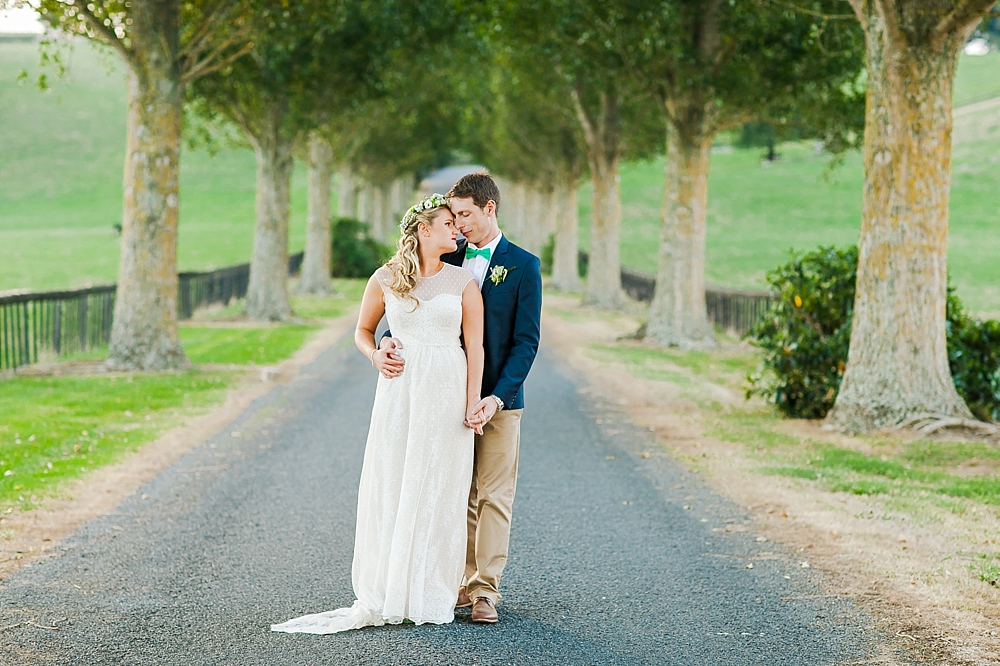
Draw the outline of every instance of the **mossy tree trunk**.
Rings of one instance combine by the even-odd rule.
[[[868,80],[865,139],[865,180],[856,297],[848,362],[835,405],[826,422],[841,429],[862,432],[890,426],[922,413],[972,418],[954,386],[947,359],[946,328],[948,207],[952,143],[952,89],[958,54],[977,20],[974,10],[985,11],[993,2],[922,1],[907,2],[851,0],[866,33]]]
[[[137,3],[131,10],[131,46],[126,53],[128,102],[122,233],[118,283],[107,364],[114,369],[154,370],[184,367],[188,362],[179,342],[177,323],[178,294],[177,243],[179,193],[179,164],[184,90],[177,61],[179,8],[176,0]]]
[[[287,320],[292,314],[288,292],[288,232],[291,176],[293,167],[293,139],[284,129],[286,107],[281,99],[270,100],[259,129],[251,138],[257,161],[256,188],[256,221],[248,291],[246,302],[246,314],[252,319],[267,321]]]
[[[671,127],[668,133],[665,173],[665,193],[660,238],[656,284],[648,322],[647,335],[658,344],[686,348],[710,348],[716,346],[714,331],[707,317],[705,294],[705,254],[709,161],[712,134],[708,131],[705,112],[684,113],[688,121],[679,127]]]
[[[189,3],[182,7],[180,0],[144,0],[140,2],[40,0],[32,4],[41,11],[40,17],[54,29],[99,43],[116,51],[126,66],[127,102],[127,130],[123,185],[123,215],[119,274],[107,365],[118,370],[155,370],[176,368],[189,365],[179,342],[177,323],[178,294],[177,253],[180,148],[182,128],[182,106],[187,85],[236,61],[249,51],[248,28],[241,15],[243,5],[225,0],[213,4]]]
[[[331,236],[330,193],[333,158],[333,151],[328,141],[317,132],[310,134],[309,145],[307,229],[305,250],[299,286],[300,291],[307,293],[324,294],[331,292]]]
[[[593,187],[593,195],[588,272],[583,303],[614,310],[624,303],[624,294],[621,287],[620,241],[621,207],[619,166],[621,152],[620,141],[620,112],[617,94],[612,89],[601,94],[596,110],[587,110],[576,93],[573,98],[587,146],[587,155]]]
[[[581,287],[578,266],[578,255],[579,251],[578,232],[579,224],[577,188],[575,180],[560,184],[556,191],[557,226],[555,236],[552,275],[552,286],[562,291],[579,291]]]

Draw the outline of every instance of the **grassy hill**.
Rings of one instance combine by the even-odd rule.
[[[37,47],[34,43],[0,41],[0,256],[0,291],[17,288],[51,289],[114,281],[117,269],[118,241],[111,227],[121,219],[121,179],[124,150],[124,85],[121,70],[112,56],[100,55],[84,43],[73,49],[69,77],[45,93],[14,81],[20,70],[37,71]],[[815,155],[809,145],[782,145],[783,160],[763,167],[759,150],[736,150],[721,145],[713,155],[710,185],[707,270],[710,283],[760,288],[766,271],[786,259],[788,250],[856,242],[860,223],[862,171],[859,155],[849,155],[842,166],[829,171],[827,155]],[[950,262],[956,285],[969,305],[981,312],[1000,313],[1000,199],[1000,107],[981,104],[961,110],[956,117]],[[254,216],[254,160],[250,149],[233,150],[212,157],[203,151],[185,151],[182,163],[181,216],[178,253],[182,271],[247,261],[250,254]],[[663,161],[625,165],[622,175],[624,214],[623,260],[627,266],[654,271],[663,181]],[[957,106],[1000,96],[1000,53],[961,60],[955,94]],[[305,240],[305,173],[297,167],[292,192],[291,248],[300,250]],[[590,190],[584,186],[581,196],[584,247],[589,241]]]
[[[69,75],[46,92],[40,92],[30,83],[16,84],[17,74],[25,68],[30,74],[37,71],[38,53],[35,43],[0,41],[0,212],[0,291],[17,288],[52,289],[115,281],[117,270],[119,241],[111,226],[121,221],[123,160],[125,147],[125,90],[122,69],[113,56],[100,54],[83,42],[71,51]],[[254,219],[255,162],[250,149],[232,149],[212,157],[204,151],[185,151],[182,160],[179,244],[180,270],[193,270],[247,261],[251,250]],[[300,250],[305,238],[305,174],[298,168],[293,179],[291,247]]]

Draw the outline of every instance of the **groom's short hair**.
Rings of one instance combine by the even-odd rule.
[[[484,170],[468,174],[459,179],[447,194],[447,198],[471,198],[476,206],[483,209],[490,200],[494,201],[497,213],[499,213],[500,205],[500,192],[496,183],[488,172]]]

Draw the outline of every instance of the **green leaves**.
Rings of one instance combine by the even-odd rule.
[[[826,247],[800,256],[770,272],[766,278],[779,294],[775,305],[747,335],[764,353],[762,368],[749,377],[748,396],[760,395],[772,402],[784,415],[800,418],[822,418],[832,408],[847,359],[854,299],[858,254],[857,247],[841,249]]]

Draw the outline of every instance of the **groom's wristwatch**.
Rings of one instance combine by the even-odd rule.
[[[497,411],[502,411],[505,407],[504,403],[500,398],[495,395],[491,395],[490,397],[492,397],[495,401],[497,405]]]

